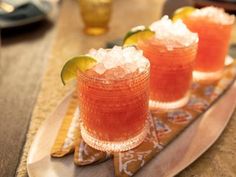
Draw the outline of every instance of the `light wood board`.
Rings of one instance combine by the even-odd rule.
[[[194,161],[212,145],[220,135],[226,126],[231,116],[236,105],[236,82],[217,103],[214,104],[204,115],[199,118],[192,124],[179,136],[148,164],[135,175],[137,177],[144,177],[142,176],[155,177],[158,175],[160,177],[165,177],[174,176]],[[61,177],[65,176],[70,177],[97,177],[114,176],[112,159],[98,165],[94,165],[83,167],[76,167],[73,163],[73,158],[71,155],[60,159],[50,159],[50,150],[54,141],[67,107],[71,94],[68,95],[61,103],[49,118],[44,123],[38,132],[32,145],[29,154],[27,168],[28,166],[28,172],[30,177],[43,177],[47,176],[54,177]]]

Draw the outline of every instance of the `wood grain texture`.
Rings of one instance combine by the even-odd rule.
[[[2,31],[2,41],[0,67],[0,177],[13,177],[15,173],[21,154],[22,148],[25,141],[25,137],[33,108],[36,100],[39,89],[43,71],[45,64],[48,51],[53,32],[53,24],[46,22],[41,22],[27,27],[15,29],[14,30]]]

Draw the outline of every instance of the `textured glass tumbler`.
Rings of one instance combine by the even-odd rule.
[[[150,88],[150,99],[149,104],[150,108],[171,109],[178,108],[184,106],[188,102],[189,98],[189,92],[192,81],[192,74],[194,62],[197,50],[197,42],[185,47],[172,48],[172,50],[168,50],[165,44],[156,39],[151,39],[144,42],[139,43],[138,47],[143,50],[145,57],[149,59],[151,65]]]
[[[103,151],[125,151],[133,148],[139,145],[145,139],[148,129],[148,125],[147,121],[148,115],[149,79],[149,66],[143,72],[134,74],[131,77],[113,80],[100,79],[89,76],[85,73],[78,73],[78,85],[77,89],[79,97],[80,119],[80,124],[81,134],[85,142],[93,148]]]
[[[112,0],[78,0],[80,9],[81,16],[85,26],[84,27],[84,31],[86,34],[93,35],[100,35],[104,33],[108,30],[108,25],[110,18],[112,10]]]
[[[217,23],[208,18],[196,17],[189,17],[184,20],[184,22],[191,31],[198,33],[199,37],[199,41],[198,50],[195,62],[194,70],[193,75],[195,80],[216,80],[220,79],[224,67],[225,59],[227,55],[231,32],[233,27],[233,23],[229,24],[223,24]]]

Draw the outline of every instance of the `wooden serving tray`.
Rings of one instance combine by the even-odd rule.
[[[193,123],[159,154],[137,173],[135,176],[140,177],[146,176],[151,177],[156,177],[157,173],[159,177],[174,176],[189,165],[208,149],[216,140],[220,135],[226,126],[236,106],[236,82],[231,87],[208,111],[195,121]],[[28,173],[30,177],[43,177],[47,176],[54,177],[94,177],[105,176],[114,177],[113,160],[109,160],[103,163],[96,165],[92,165],[84,167],[78,167],[73,164],[73,156],[71,155],[61,159],[52,159],[50,156],[50,152],[60,126],[68,104],[73,93],[69,93],[57,107],[50,117],[46,119],[36,135],[33,143],[30,149],[27,162]],[[211,128],[209,132],[209,125],[211,125]]]

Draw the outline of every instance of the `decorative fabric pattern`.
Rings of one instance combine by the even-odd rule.
[[[78,111],[75,111],[77,107],[77,97],[74,95],[73,94],[71,101],[68,106],[68,109],[66,113],[61,126],[58,132],[57,137],[51,151],[51,156],[54,157],[62,157],[68,154],[73,152],[74,150],[76,139],[77,139],[79,135],[79,131],[78,129],[79,125],[78,118],[79,120]]]
[[[80,138],[80,139],[76,145],[75,148],[74,159],[74,163],[79,166],[87,165],[95,163],[99,163],[104,161],[110,158],[111,156],[111,154],[104,152],[99,151],[89,146],[85,143],[81,137]]]
[[[149,123],[150,129],[143,143],[142,143],[137,147],[131,150],[123,152],[115,153],[114,154],[114,160],[115,172],[116,176],[133,176],[137,169],[138,166],[140,168],[148,161],[158,152],[163,148],[162,145],[160,145],[157,137],[155,125],[153,120],[151,116],[149,120]]]

